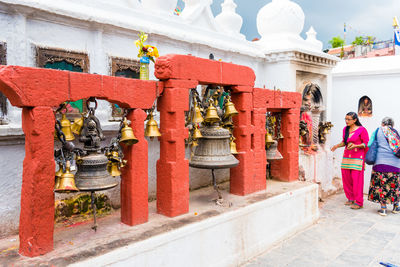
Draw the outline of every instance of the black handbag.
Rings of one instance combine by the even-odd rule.
[[[375,163],[377,155],[378,146],[377,137],[376,135],[377,131],[374,132],[375,136],[373,136],[374,140],[370,147],[369,148],[366,154],[365,159],[366,164],[371,165],[372,165]]]

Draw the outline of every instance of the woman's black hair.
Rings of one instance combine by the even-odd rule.
[[[352,119],[356,120],[355,124],[358,126],[362,126],[362,125],[359,120],[357,113],[353,112],[350,112],[345,115],[347,116],[351,116],[352,118]],[[347,126],[345,131],[344,142],[347,147],[347,141],[349,137],[349,131],[350,127],[348,126]]]

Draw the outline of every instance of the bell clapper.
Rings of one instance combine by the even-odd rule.
[[[216,179],[214,171],[214,169],[211,169],[212,172],[213,186],[216,191],[218,195],[218,199],[216,201],[216,205],[220,205],[220,207],[223,203],[223,200],[221,192],[219,190]]]
[[[96,233],[97,229],[96,214],[96,210],[97,208],[94,202],[95,198],[95,191],[91,191],[91,205],[93,212],[94,223],[92,227],[92,228]]]

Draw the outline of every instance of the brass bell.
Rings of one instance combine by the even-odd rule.
[[[80,190],[76,187],[75,182],[74,174],[70,172],[70,163],[71,162],[67,161],[66,171],[61,176],[59,185],[56,187],[54,191],[58,193],[67,193],[76,192]]]
[[[112,162],[109,170],[110,175],[114,177],[119,176],[121,175],[121,171],[120,171],[118,166],[118,162]]]
[[[192,142],[192,147],[194,147],[198,146],[198,144],[197,140],[194,139]]]
[[[280,132],[278,136],[279,139],[284,139],[284,137],[282,133]]]
[[[225,105],[225,118],[231,117],[235,115],[238,115],[239,113],[236,109],[233,103],[231,101],[229,96],[227,103]]]
[[[238,154],[238,152],[236,148],[236,143],[234,142],[235,138],[232,136],[230,139],[230,150],[231,154]]]
[[[77,155],[75,160],[76,162],[76,164],[81,164],[83,160],[81,156],[79,155]]]
[[[266,152],[266,156],[267,160],[278,160],[283,158],[283,157],[280,152],[279,152],[277,147],[278,143],[276,140],[273,140],[273,142],[269,148],[268,148]]]
[[[325,127],[323,131],[323,133],[324,135],[329,134],[329,131],[327,127]]]
[[[137,143],[138,141],[138,140],[135,136],[131,127],[129,127],[127,119],[125,118],[123,122],[124,126],[121,131],[121,137],[120,142],[124,143],[126,145],[132,145]]]
[[[125,167],[128,161],[126,160],[122,160],[122,162],[120,162],[120,166],[118,167],[122,168]]]
[[[268,148],[272,143],[273,143],[275,142],[272,137],[272,135],[268,132],[270,131],[267,131],[265,141]]]
[[[154,120],[153,115],[154,114],[150,114],[150,118],[146,124],[145,135],[146,136],[151,138],[161,136],[161,134],[158,128],[158,125],[156,121]]]
[[[120,162],[120,160],[119,153],[116,151],[112,151],[110,156],[110,160],[113,162]]]
[[[65,140],[68,141],[73,141],[75,138],[72,132],[71,128],[71,124],[69,120],[70,119],[67,119],[65,114],[66,113],[62,114],[62,118],[60,122],[61,122],[61,129],[65,136]]]
[[[71,129],[74,134],[80,135],[83,127],[84,122],[84,118],[82,115],[80,118],[76,118],[74,119],[74,123],[72,124]]]
[[[195,125],[194,128],[192,139],[196,140],[202,138],[203,138],[203,137],[200,130],[199,130],[197,125]]]
[[[60,184],[61,177],[63,173],[63,166],[60,162],[59,164],[59,168],[57,172],[55,174],[55,184],[54,188],[56,189],[57,188],[61,185]]]
[[[192,123],[197,124],[202,123],[204,120],[201,114],[201,110],[200,109],[197,105],[196,102],[194,106],[194,111],[192,119]]]
[[[206,113],[206,116],[204,120],[205,122],[212,123],[219,122],[220,120],[216,107],[210,102],[209,108],[208,106]]]

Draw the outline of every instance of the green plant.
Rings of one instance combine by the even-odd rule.
[[[333,37],[329,42],[330,45],[331,43],[332,48],[335,48],[344,46],[344,42],[346,41],[339,36],[335,36],[337,37]]]
[[[353,42],[352,41],[352,45],[364,45],[366,43],[363,37],[361,36],[356,36]]]

